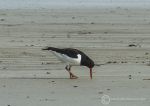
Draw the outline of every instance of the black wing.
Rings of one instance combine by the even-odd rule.
[[[61,49],[52,47],[48,47],[41,50],[50,50],[63,54],[73,58],[78,58],[77,55],[78,54],[81,52],[82,51],[80,51],[76,49],[67,48]]]

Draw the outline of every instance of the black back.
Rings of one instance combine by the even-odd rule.
[[[80,65],[87,66],[89,68],[93,68],[94,66],[94,61],[91,59],[85,54],[81,51],[76,49],[68,48],[61,49],[52,47],[48,47],[41,50],[50,50],[55,51],[59,53],[64,54],[70,57],[74,58],[78,58],[77,55],[77,54],[81,54],[81,61]]]
[[[78,53],[79,55],[79,51],[75,49],[68,48],[62,49],[52,47],[48,47],[41,50],[50,50],[55,51],[59,53],[64,54],[72,58],[78,58],[77,55]]]

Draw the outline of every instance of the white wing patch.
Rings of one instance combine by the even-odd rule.
[[[81,55],[79,54],[76,56],[79,58],[72,58],[64,54],[61,54],[54,51],[52,51],[53,54],[57,57],[59,57],[57,58],[64,62],[71,65],[80,65],[81,61]]]

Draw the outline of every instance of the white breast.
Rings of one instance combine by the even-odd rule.
[[[79,54],[78,53],[77,58],[72,58],[64,54],[61,54],[54,51],[52,51],[53,54],[57,57],[59,57],[57,58],[64,62],[71,65],[80,65],[81,59],[81,55]]]

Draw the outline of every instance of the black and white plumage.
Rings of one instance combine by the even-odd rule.
[[[68,71],[70,75],[70,79],[74,79],[78,78],[78,77],[74,75],[71,71],[71,66],[78,65],[85,66],[89,68],[90,70],[90,76],[92,80],[92,69],[94,66],[94,61],[87,56],[86,54],[79,50],[70,48],[65,48],[63,49],[51,47],[45,47],[47,48],[43,48],[42,50],[46,50],[50,51],[59,59],[67,64],[66,66],[66,70]]]

